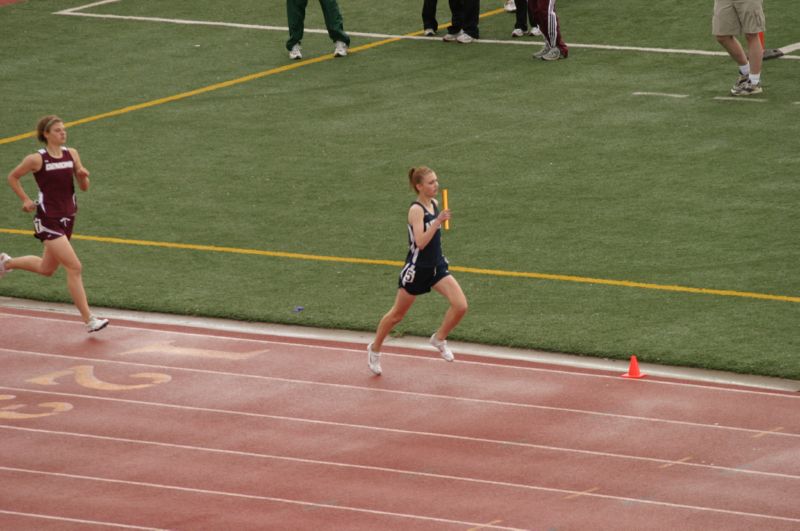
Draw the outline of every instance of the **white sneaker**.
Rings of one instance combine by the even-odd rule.
[[[516,10],[516,5],[515,0],[507,0],[504,6],[504,10],[507,12],[515,12]]]
[[[423,32],[423,36],[430,37],[435,36],[436,32],[436,31],[431,28],[425,28]]]
[[[541,50],[533,54],[533,58],[536,59],[540,59],[552,49],[546,44]]]
[[[462,30],[457,33],[448,33],[444,35],[443,40],[445,42],[456,42],[459,36],[463,34],[463,30]]]
[[[468,34],[462,31],[458,36],[456,39],[458,43],[467,44],[474,42],[476,39]]]
[[[435,333],[430,337],[430,342],[432,346],[439,350],[441,356],[445,361],[451,362],[454,360],[454,356],[451,350],[447,346],[447,340],[437,340]]]
[[[368,352],[368,364],[371,371],[376,375],[381,375],[382,371],[380,364],[380,352],[374,352],[372,349],[372,343],[370,343],[367,348]]]
[[[91,316],[86,324],[87,330],[90,333],[99,331],[106,327],[109,323],[109,319],[104,319],[98,318],[94,316]]]
[[[516,28],[511,32],[511,37],[514,38],[522,37],[526,34],[525,33],[522,29],[518,28]]]
[[[347,56],[348,52],[348,48],[347,44],[341,41],[335,41],[334,57],[342,57]]]
[[[533,26],[529,31],[528,35],[535,36],[540,36],[543,34],[542,33],[538,26]]]
[[[7,261],[11,259],[11,258],[8,254],[4,253],[0,253],[0,278],[2,278],[9,270],[6,269],[5,264]]]
[[[556,61],[565,58],[558,47],[553,47],[546,52],[539,58],[545,61]]]
[[[292,48],[289,53],[289,58],[293,60],[297,60],[302,59],[302,53],[301,48],[299,44],[295,44]]]

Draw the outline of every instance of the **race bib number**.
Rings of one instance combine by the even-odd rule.
[[[407,264],[404,268],[401,274],[402,281],[402,285],[406,286],[405,285],[413,283],[416,275],[415,266],[412,264]]]

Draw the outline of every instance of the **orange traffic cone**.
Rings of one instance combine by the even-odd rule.
[[[622,375],[622,377],[627,378],[641,378],[645,376],[645,374],[640,373],[639,367],[638,365],[638,361],[635,355],[631,356],[629,368],[628,372]]]

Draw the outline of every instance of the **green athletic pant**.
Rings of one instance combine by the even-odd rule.
[[[289,31],[289,38],[286,44],[287,50],[291,50],[294,45],[300,43],[303,37],[304,27],[305,12],[308,0],[287,0],[287,12]],[[321,5],[326,26],[330,37],[334,42],[339,41],[343,42],[349,46],[350,42],[350,38],[343,28],[343,19],[338,6],[336,0],[320,0]]]

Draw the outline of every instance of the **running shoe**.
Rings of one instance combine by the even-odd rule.
[[[458,38],[462,33],[463,35],[463,30],[456,33],[449,33],[445,34],[442,40],[445,42],[456,42]]]
[[[562,53],[558,47],[554,47],[549,49],[546,53],[543,54],[540,58],[545,61],[556,61],[566,57]]]
[[[87,330],[90,333],[99,331],[105,328],[109,324],[109,320],[96,317],[97,316],[90,316],[89,320],[86,324]]]
[[[8,254],[4,253],[0,253],[0,278],[1,278],[10,270],[7,270],[5,265],[7,261],[9,261],[11,258]]]
[[[749,75],[747,74],[740,74],[737,79],[734,85],[733,86],[732,90],[734,90],[740,87],[749,82]]]
[[[511,37],[514,38],[523,37],[525,34],[524,30],[523,30],[519,28],[515,28],[511,33]]]
[[[763,90],[760,83],[753,83],[748,80],[747,82],[741,85],[734,86],[731,90],[731,94],[735,96],[745,96],[762,93]]]
[[[299,44],[295,44],[292,48],[289,53],[289,58],[293,60],[297,60],[302,59],[302,53],[301,48]]]
[[[454,360],[454,356],[451,350],[448,348],[446,340],[437,340],[435,332],[430,339],[430,344],[439,351],[442,358],[450,363]]]
[[[367,348],[368,352],[368,364],[371,371],[376,375],[381,375],[382,371],[380,364],[380,352],[374,352],[372,349],[372,343],[370,343]]]
[[[512,13],[510,12],[515,12],[517,8],[516,5],[515,0],[507,0],[504,5],[504,10],[507,12]]]
[[[547,45],[545,45],[541,50],[533,54],[533,58],[536,59],[540,59],[552,49]]]
[[[334,57],[342,57],[347,56],[348,52],[348,48],[347,44],[341,41],[335,41]]]
[[[474,42],[476,39],[470,35],[462,31],[457,37],[456,39],[458,43],[467,44]]]

